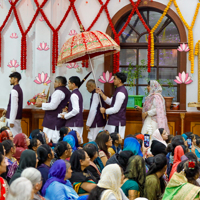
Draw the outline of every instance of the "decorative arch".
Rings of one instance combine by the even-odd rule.
[[[177,14],[171,9],[170,8],[167,14],[173,21],[175,25],[176,25],[179,32],[180,38],[180,42],[182,43],[186,43],[187,41],[187,37],[185,28],[181,20]],[[117,12],[112,19],[113,24],[115,28],[116,29],[120,22],[121,22],[122,18],[126,17],[127,15],[133,8],[131,4],[128,4],[128,5],[124,7]],[[145,6],[144,3],[140,3],[138,9],[148,9],[148,8],[163,12],[166,7],[166,5],[156,2],[152,2],[148,1],[148,2]],[[178,98],[180,102],[180,110],[186,110],[186,86],[185,84],[181,84],[178,88],[179,98]],[[178,65],[180,69],[181,72],[186,70],[186,64],[187,60],[186,53],[184,52],[180,52],[182,53],[179,53]],[[113,71],[113,60],[112,56],[105,56],[104,65],[104,71]],[[104,89],[105,93],[110,96],[112,95],[114,90],[114,86],[110,84],[109,85],[105,84]],[[113,34],[110,26],[109,24],[105,32],[113,38]]]

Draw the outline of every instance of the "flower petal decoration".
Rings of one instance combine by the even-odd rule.
[[[41,18],[40,17],[39,21],[44,21],[44,19],[42,15]]]
[[[75,62],[71,63],[68,63],[66,67],[70,69],[74,68],[78,68],[80,66]]]
[[[183,72],[178,74],[180,75],[175,77],[177,78],[174,80],[177,84],[183,84],[181,83],[189,84],[193,82],[193,80],[191,80],[191,78],[187,72],[186,74],[183,70]]]
[[[52,81],[48,79],[50,78],[50,76],[49,78],[48,73],[41,72],[43,73],[38,73],[38,77],[35,78],[34,82],[37,84],[42,84],[47,85]]]
[[[181,52],[188,52],[189,50],[189,48],[187,44],[183,43],[182,45],[181,43],[177,50]]]
[[[16,33],[12,33],[10,37],[10,38],[15,39],[19,38],[18,37]]]
[[[114,76],[112,76],[112,71],[110,74],[109,71],[105,72],[107,73],[103,72],[103,74],[99,77],[101,78],[97,80],[99,80],[99,82],[104,83],[108,82],[109,83],[113,83],[114,81]]]
[[[76,30],[70,30],[69,35],[72,36],[77,35],[77,34]]]
[[[14,68],[12,67],[16,68],[19,67],[19,63],[18,65],[17,60],[13,60],[15,59],[11,60],[10,61],[8,65],[6,65],[10,68]]]
[[[44,51],[42,50],[46,51],[50,49],[49,48],[47,44],[47,43],[42,42],[42,44],[41,42],[37,49],[40,51]]]

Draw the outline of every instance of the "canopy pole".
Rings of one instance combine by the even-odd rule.
[[[93,66],[89,53],[88,55],[89,59],[91,68],[92,70],[92,72],[96,86],[97,87],[98,87],[95,75]],[[101,101],[100,94],[98,94],[100,105],[102,108],[102,102]],[[102,116],[103,114],[103,119],[105,119],[105,117],[103,113]]]

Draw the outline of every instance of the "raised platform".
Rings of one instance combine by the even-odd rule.
[[[167,113],[168,123],[170,131],[170,133],[175,135],[177,133],[179,135],[187,131],[191,131],[195,134],[200,135],[200,112],[187,112],[183,110],[180,110],[176,111],[168,111]],[[44,111],[39,109],[23,109],[22,129],[25,134],[29,135],[31,131],[38,128],[42,129],[42,124],[44,116]],[[142,120],[141,113],[142,112],[133,110],[129,109],[131,110],[127,110],[126,117],[127,115],[126,134],[125,132],[126,135],[130,134],[134,134],[141,131],[142,125]],[[89,110],[85,110],[83,114],[84,120],[84,127],[86,122]],[[84,131],[83,136],[84,142],[87,142],[87,132],[85,128]],[[0,110],[1,114],[2,110]]]

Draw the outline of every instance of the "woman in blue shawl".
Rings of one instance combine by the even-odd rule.
[[[60,199],[67,199],[74,200],[78,199],[79,196],[78,195],[74,190],[69,180],[66,180],[72,177],[71,176],[72,172],[70,163],[67,161],[61,160],[57,160],[52,166],[49,172],[49,179],[48,179],[43,187],[42,191],[42,195],[47,199],[51,200]]]
[[[129,137],[125,139],[124,142],[124,147],[123,151],[131,151],[134,155],[138,155],[142,157],[143,157],[143,155],[141,151],[141,147],[138,141],[136,141],[138,140],[132,137]]]
[[[76,149],[75,142],[76,144],[74,137],[71,135],[66,135],[63,139],[63,141],[68,142],[66,143],[70,144],[71,148],[72,148],[72,152],[74,152]]]

